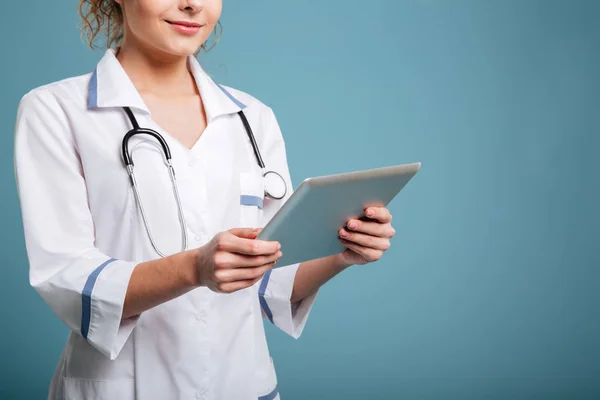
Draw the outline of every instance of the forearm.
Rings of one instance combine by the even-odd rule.
[[[196,270],[197,248],[155,260],[141,263],[135,267],[130,278],[124,303],[122,319],[130,318],[156,306],[180,296],[197,287],[198,280]]]
[[[293,290],[291,298],[291,303],[296,303],[307,297],[313,293],[329,280],[349,266],[348,264],[344,262],[339,254],[331,256],[300,263],[295,276]]]

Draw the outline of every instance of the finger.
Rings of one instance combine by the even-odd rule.
[[[241,254],[252,255],[254,256],[259,255],[271,255],[277,252],[281,247],[279,243],[275,241],[265,241],[257,239],[251,239],[239,237],[232,234],[228,235],[224,235],[220,237],[217,243],[217,250]]]
[[[247,268],[230,268],[220,269],[215,271],[215,281],[218,283],[223,283],[239,281],[244,280],[250,280],[262,277],[268,270],[272,269],[276,262],[274,261],[257,267]]]
[[[249,280],[243,280],[232,282],[224,283],[217,285],[217,293],[232,293],[252,286],[257,283],[260,279],[260,277],[255,279]]]
[[[365,208],[365,215],[369,218],[374,219],[382,223],[388,223],[392,221],[392,215],[386,207],[380,207],[373,206]]]
[[[383,251],[387,250],[390,246],[390,242],[388,238],[383,238],[366,234],[348,231],[348,230],[342,227],[339,231],[339,236],[347,241],[352,242],[365,247]]]
[[[269,255],[251,256],[228,252],[220,252],[215,254],[213,261],[216,270],[217,269],[246,268],[256,267],[276,261],[282,256],[282,252],[278,251],[277,253]]]
[[[346,247],[351,250],[363,257],[366,260],[370,262],[379,260],[378,259],[382,257],[383,251],[377,250],[370,248],[365,247],[352,242],[347,241],[342,238],[339,238],[340,242]]]
[[[229,232],[233,235],[238,237],[252,239],[256,238],[262,229],[263,228],[233,228],[228,231]]]
[[[273,262],[275,262],[281,258],[283,252],[279,251],[275,253],[270,255],[251,256],[240,254],[231,253],[233,254],[235,260],[232,267],[237,268],[237,267],[250,268],[256,267]]]
[[[379,223],[381,222],[364,221],[356,219],[350,219],[346,224],[347,229],[354,232],[358,232],[380,237],[385,238],[390,238],[394,236],[395,232],[393,228],[389,223],[385,224]]]

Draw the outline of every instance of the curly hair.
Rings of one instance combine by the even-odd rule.
[[[82,19],[82,37],[85,36],[89,45],[92,49],[96,48],[95,42],[102,30],[106,39],[106,47],[110,48],[114,45],[120,45],[123,38],[123,15],[120,4],[113,0],[80,0],[79,9],[79,13]],[[201,45],[201,49],[207,51],[213,48],[218,42],[222,33],[222,26],[220,20],[215,27],[213,33],[215,38],[209,47],[206,42]]]

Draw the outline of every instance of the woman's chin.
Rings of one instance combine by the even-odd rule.
[[[156,49],[163,53],[176,57],[185,57],[195,55],[201,47],[201,43],[196,40],[174,40],[159,46],[155,46]]]

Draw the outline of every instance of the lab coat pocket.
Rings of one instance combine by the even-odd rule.
[[[120,379],[100,380],[71,378],[64,378],[64,400],[70,400],[93,399],[133,399],[135,396],[134,383],[134,379]]]
[[[240,227],[260,227],[262,219],[264,194],[264,183],[261,175],[257,173],[245,172],[239,173],[240,195]]]

